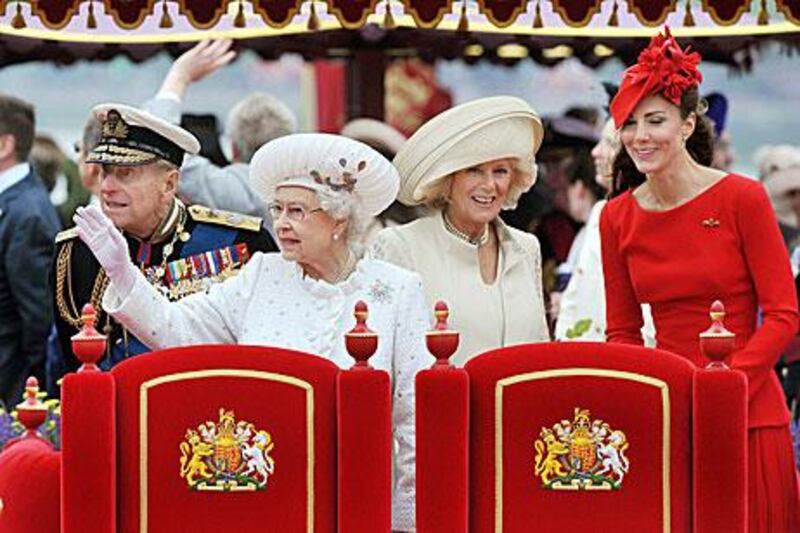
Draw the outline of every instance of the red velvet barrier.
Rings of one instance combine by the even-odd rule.
[[[745,532],[747,527],[747,383],[744,375],[734,370],[698,370],[695,377],[694,396],[694,436],[696,445],[693,458],[694,466],[694,533],[714,533],[722,531],[729,533]]]
[[[692,527],[692,396],[695,370],[688,362],[669,353],[622,345],[583,343],[521,345],[491,352],[472,359],[465,367],[470,376],[470,532],[519,531],[590,531],[611,528],[615,531],[653,531],[690,532]],[[587,477],[571,477],[569,464],[606,465],[605,459],[614,455],[623,456],[624,476],[586,488]],[[587,439],[579,439],[579,430],[594,431],[606,427],[602,440],[604,454]],[[570,438],[562,441],[560,428],[569,427]],[[614,469],[605,474],[614,477]]]
[[[469,530],[469,376],[463,369],[451,367],[436,367],[418,372],[415,382],[416,406],[416,523],[418,533],[463,533]]]
[[[390,380],[387,372],[370,368],[356,368],[340,372],[337,381],[338,413],[338,531],[345,533],[374,533],[389,532],[391,527],[392,409]]]
[[[59,531],[59,494],[61,455],[44,442],[33,439],[24,439],[5,449],[0,455],[0,533],[54,533]]]
[[[195,533],[273,529],[288,532],[331,532],[336,530],[336,417],[335,378],[339,371],[332,362],[310,354],[274,348],[227,345],[223,346],[197,346],[160,351],[128,360],[111,370],[117,384],[119,463],[119,529],[121,533],[191,531]],[[263,431],[271,445],[265,449],[275,467],[264,486],[254,490],[232,489],[224,479],[211,476],[211,488],[195,484],[204,478],[202,468],[193,468],[195,448],[191,434],[203,435],[213,423],[219,437],[229,412],[236,427],[251,427],[250,436]],[[233,468],[247,459],[216,439],[212,447],[214,464],[220,460]]]
[[[62,496],[61,501],[62,533],[116,533],[117,478],[116,453],[117,448],[115,394],[115,382],[110,374],[97,371],[89,371],[65,376],[62,386]]]

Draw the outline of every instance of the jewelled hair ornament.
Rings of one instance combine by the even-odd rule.
[[[622,126],[641,100],[651,95],[660,94],[676,105],[680,105],[682,95],[686,90],[699,85],[703,78],[698,68],[701,58],[699,53],[690,51],[690,46],[682,49],[670,32],[669,27],[665,27],[665,33],[654,36],[648,46],[640,53],[637,64],[626,70],[619,90],[610,105],[610,112],[617,128]]]
[[[319,165],[320,169],[313,169],[309,171],[309,175],[313,179],[315,183],[336,192],[344,191],[350,193],[352,193],[358,181],[356,175],[367,168],[367,163],[364,159],[357,162],[348,161],[344,156],[335,162],[328,161]]]

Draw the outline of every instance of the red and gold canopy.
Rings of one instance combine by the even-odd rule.
[[[644,40],[667,22],[677,36],[703,53],[705,59],[747,67],[747,50],[763,40],[778,40],[795,47],[800,41],[800,0],[623,0],[216,0],[0,0],[0,65],[38,59],[67,63],[79,59],[105,59],[121,53],[139,61],[162,49],[164,44],[194,41],[206,37],[230,37],[270,58],[285,52],[298,52],[307,57],[345,57],[358,48],[380,48],[392,56],[419,56],[426,59],[445,58],[487,59],[512,63],[528,57],[549,65],[572,55],[593,66],[614,55],[630,63]]]

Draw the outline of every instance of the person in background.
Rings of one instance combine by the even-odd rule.
[[[87,163],[86,159],[88,155],[100,142],[102,130],[102,123],[95,117],[93,113],[90,113],[84,125],[80,140],[76,141],[74,145],[77,166],[81,184],[90,194],[90,196],[85,205],[99,205],[101,165],[94,163]]]
[[[396,474],[392,507],[392,529],[410,532],[414,527],[415,476],[414,383],[416,372],[434,362],[423,342],[429,323],[420,276],[364,255],[363,231],[366,220],[384,210],[397,197],[398,173],[388,160],[364,144],[348,138],[325,134],[294,134],[271,141],[256,153],[249,168],[252,186],[269,206],[282,252],[256,254],[239,275],[213,287],[208,291],[172,303],[151,285],[129,258],[125,239],[103,213],[92,207],[79,211],[76,220],[80,235],[106,270],[111,281],[102,306],[153,349],[205,343],[234,343],[283,347],[323,356],[343,368],[349,368],[354,362],[345,349],[344,334],[354,326],[353,307],[360,299],[368,303],[370,327],[379,334],[380,342],[370,364],[391,374],[393,393],[393,428],[398,451],[395,455]]]
[[[192,205],[187,207],[176,196],[184,154],[198,151],[199,143],[190,133],[136,108],[119,104],[106,104],[94,108],[93,113],[101,128],[101,138],[85,158],[84,163],[100,167],[99,195],[101,208],[123,234],[128,256],[136,263],[152,286],[170,299],[177,300],[208,289],[212,285],[235,275],[256,252],[276,250],[275,244],[259,218]],[[71,338],[81,328],[80,311],[84,304],[92,303],[98,312],[97,328],[108,335],[108,351],[100,366],[106,369],[129,357],[150,351],[141,341],[100,309],[100,304],[108,284],[108,275],[78,237],[77,227],[60,232],[56,239],[57,253],[52,272],[53,302],[56,309],[56,328],[59,336],[61,360],[51,363],[49,381],[54,384],[64,373],[76,370],[80,364],[72,350]]]
[[[340,134],[367,144],[391,161],[407,140],[406,136],[385,122],[369,118],[360,118],[349,121],[341,130]],[[374,218],[367,227],[365,241],[368,247],[373,243],[377,235],[383,228],[405,224],[417,219],[423,214],[423,210],[415,206],[406,206],[395,200],[388,208]]]
[[[91,194],[82,184],[77,165],[66,157],[64,153],[51,137],[44,135],[36,135],[30,157],[32,168],[40,176],[49,192],[51,201],[58,211],[62,227],[71,224],[71,220],[77,207],[88,204]]]
[[[555,326],[555,339],[559,341],[589,341],[604,342],[606,338],[606,301],[601,252],[600,219],[602,211],[606,203],[605,196],[612,184],[613,162],[621,147],[618,132],[612,119],[608,119],[601,132],[600,139],[591,152],[595,171],[594,181],[603,192],[602,198],[592,206],[585,227],[585,238],[567,286],[560,299],[560,304]],[[643,326],[641,330],[645,346],[655,346],[655,333],[652,318],[648,304],[642,304]],[[616,86],[612,94],[616,94]]]
[[[400,201],[407,205],[427,205],[431,214],[406,225],[386,228],[378,236],[372,250],[373,256],[421,274],[429,307],[440,299],[450,304],[452,327],[462,333],[459,348],[451,360],[458,365],[487,350],[520,343],[548,341],[549,337],[544,310],[540,248],[535,236],[506,226],[499,217],[500,210],[513,208],[522,193],[532,187],[536,177],[535,154],[541,144],[543,131],[540,119],[527,103],[515,97],[501,96],[479,99],[451,108],[425,123],[403,146],[393,161],[401,176]]]
[[[49,331],[52,325],[52,309],[48,294],[49,288],[47,272],[52,262],[54,249],[53,240],[60,227],[58,216],[50,201],[46,188],[32,170],[28,160],[35,136],[35,110],[29,103],[12,96],[0,93],[0,257],[3,267],[0,271],[0,399],[7,406],[14,406],[21,398],[26,379],[32,375],[45,383],[46,345]]]
[[[735,163],[735,155],[733,149],[732,140],[729,132],[726,128],[728,111],[729,107],[728,100],[723,94],[716,92],[712,92],[705,96],[705,100],[707,105],[706,115],[713,125],[714,137],[714,149],[711,167],[726,171],[730,171]]]
[[[800,168],[800,147],[788,145],[766,145],[761,147],[756,151],[755,160],[759,170],[759,179],[767,190],[781,230],[787,250],[791,253],[800,242],[800,207],[795,186],[797,173]]]
[[[190,156],[183,166],[179,196],[188,203],[198,203],[209,207],[253,215],[268,220],[267,207],[250,186],[248,180],[249,163],[256,150],[269,141],[296,131],[298,122],[291,110],[277,98],[267,93],[253,93],[236,104],[229,112],[225,129],[226,136],[230,141],[232,164],[220,168],[204,157]],[[145,104],[144,109],[169,122],[176,124],[180,122],[183,99],[189,86],[215,72],[232,61],[235,56],[230,40],[209,41],[205,39],[183,54],[174,61],[156,96]],[[267,227],[271,231],[272,225],[268,223]]]
[[[716,299],[726,304],[726,327],[736,334],[736,345],[729,364],[748,379],[748,530],[752,533],[787,533],[800,531],[797,476],[789,427],[790,418],[774,367],[785,346],[796,335],[798,327],[797,298],[788,257],[767,194],[758,181],[710,167],[713,154],[712,130],[699,95],[699,54],[682,49],[668,31],[655,37],[640,55],[638,63],[626,71],[620,89],[610,107],[623,147],[615,161],[613,196],[601,213],[600,228],[607,303],[607,335],[609,342],[641,344],[641,303],[650,303],[657,333],[657,348],[675,353],[700,368],[709,362],[700,351],[698,335],[708,327],[708,309]]]

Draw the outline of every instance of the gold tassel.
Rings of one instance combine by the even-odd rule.
[[[20,2],[17,2],[16,7],[16,13],[13,18],[11,22],[12,28],[17,29],[21,29],[26,27],[26,23],[24,18],[22,14],[21,6]]]
[[[766,3],[766,0],[761,0],[761,9],[758,18],[758,22],[757,20],[758,25],[769,25],[769,16]]]
[[[383,22],[383,29],[392,29],[396,28],[396,24],[391,10],[391,0],[386,0],[385,5],[385,12]]]
[[[169,13],[166,0],[162,1],[162,16],[159,25],[160,28],[165,29],[172,28],[174,24]]]
[[[617,0],[614,1],[612,12],[608,22],[608,26],[615,27],[619,26],[618,11],[618,5]]]
[[[686,9],[683,24],[686,27],[691,27],[695,26],[695,22],[691,10],[691,0],[686,0]]]
[[[242,0],[239,0],[238,9],[237,13],[234,20],[234,26],[237,28],[242,28],[246,27],[246,21],[244,13],[243,5]]]
[[[462,0],[462,4],[461,15],[458,24],[457,28],[457,32],[469,32],[469,24],[467,14],[467,9],[466,0]]]
[[[307,25],[307,29],[310,31],[314,31],[318,30],[320,26],[320,22],[316,11],[315,4],[314,0],[311,0],[310,5],[311,5],[310,9],[310,13]]]
[[[533,28],[543,28],[543,22],[541,14],[540,3],[541,0],[538,0],[535,9],[535,15],[533,23]]]
[[[90,0],[88,12],[87,25],[87,29],[97,29],[97,23],[93,8],[94,2]]]

